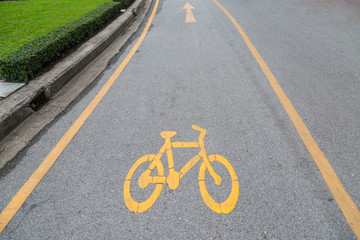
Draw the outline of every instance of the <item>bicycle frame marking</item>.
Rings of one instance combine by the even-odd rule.
[[[209,208],[215,212],[229,214],[234,208],[238,199],[239,187],[237,176],[232,166],[228,160],[219,155],[210,155],[208,158],[204,144],[204,139],[207,131],[193,124],[193,129],[200,132],[199,142],[171,142],[171,138],[178,133],[174,131],[165,131],[160,134],[165,140],[164,144],[156,155],[146,155],[138,159],[131,168],[126,178],[124,186],[124,197],[126,205],[130,210],[136,213],[146,211],[153,205],[160,194],[164,184],[167,183],[170,189],[174,190],[178,188],[180,179],[198,163],[201,159],[203,160],[200,168],[198,181],[202,198]],[[226,201],[222,203],[218,203],[212,199],[206,188],[205,181],[206,168],[214,180],[216,185],[221,185],[221,177],[215,172],[210,163],[214,161],[218,161],[226,167],[230,174],[232,187],[230,195]],[[151,196],[146,201],[139,203],[132,199],[130,192],[130,184],[132,175],[139,166],[146,162],[150,162],[149,167],[141,175],[138,182],[139,187],[143,189],[147,187],[150,184],[156,184],[156,188]],[[200,148],[199,153],[183,166],[179,172],[175,171],[172,148]],[[164,176],[164,171],[161,159],[165,151],[167,155],[169,172],[168,177]],[[154,176],[150,175],[156,166],[158,175]]]
[[[186,173],[191,170],[192,166],[193,168],[201,158],[202,156],[199,155],[200,153],[199,154],[195,156],[187,163],[186,163],[178,173],[179,173],[179,179],[180,179],[185,176]],[[199,144],[196,142],[175,142],[171,144],[172,148],[199,148]],[[153,176],[151,182],[149,183],[167,183],[166,178],[165,176]],[[160,158],[158,159],[162,159],[161,158],[165,152],[163,153],[159,152],[158,154],[160,154]],[[172,160],[173,159],[172,152],[170,155]]]

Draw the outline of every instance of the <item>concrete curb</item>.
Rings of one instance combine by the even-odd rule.
[[[135,17],[141,10],[144,6],[146,0],[136,0],[128,9],[103,30],[79,47],[76,51],[72,53],[57,64],[50,70],[39,77],[29,82],[29,84],[20,89],[6,98],[0,101],[0,141],[4,140],[9,133],[10,133],[35,111],[29,105],[35,101],[45,101],[50,98],[56,93],[100,54],[131,24]]]

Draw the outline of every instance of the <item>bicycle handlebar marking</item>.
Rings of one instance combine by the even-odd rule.
[[[239,191],[239,185],[237,175],[229,161],[220,155],[214,155],[207,156],[204,144],[204,139],[206,134],[206,130],[193,124],[192,128],[200,132],[199,138],[199,142],[171,142],[171,138],[177,134],[175,131],[165,131],[161,132],[161,136],[166,140],[164,144],[156,155],[152,154],[146,155],[137,160],[130,169],[126,177],[124,185],[124,200],[129,210],[135,213],[139,213],[147,211],[155,203],[161,192],[164,184],[167,183],[170,189],[174,190],[178,188],[180,179],[198,163],[201,159],[203,160],[200,167],[198,180],[201,195],[203,200],[210,209],[215,212],[221,214],[221,213],[228,214],[235,208],[238,199]],[[222,179],[214,170],[211,165],[215,160],[220,163],[226,168],[230,175],[231,179],[231,191],[229,196],[224,202],[220,203],[217,202],[212,198],[207,190],[205,182],[205,173],[207,169],[209,173],[214,180],[216,185],[221,185]],[[156,186],[149,198],[142,202],[138,202],[133,199],[130,193],[130,185],[133,174],[139,166],[148,163],[149,167],[141,175],[138,182],[138,186],[142,189],[146,188],[151,184],[155,184]],[[182,168],[179,172],[174,170],[174,163],[172,151],[172,148],[200,148],[199,153],[195,156],[186,164]],[[168,176],[164,176],[164,169],[161,160],[162,156],[166,152],[168,159],[169,172]],[[156,167],[157,176],[151,176],[151,174]]]

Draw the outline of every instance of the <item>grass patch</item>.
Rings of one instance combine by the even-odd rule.
[[[50,65],[55,61],[63,57],[70,51],[108,25],[110,22],[121,14],[121,9],[128,7],[134,0],[120,0],[115,2],[108,2],[104,4],[92,11],[87,13],[78,19],[61,26],[52,31],[21,46],[20,48],[0,59],[0,75],[8,81],[17,82],[28,82],[37,76],[41,70]]]
[[[111,2],[113,0],[29,0],[25,1],[0,1],[0,59],[16,50],[23,45],[52,31],[60,26],[78,19],[93,10],[107,2]]]

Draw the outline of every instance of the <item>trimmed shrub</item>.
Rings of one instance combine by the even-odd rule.
[[[0,60],[0,75],[8,81],[17,82],[27,82],[35,77],[38,72],[56,59],[60,58],[65,53],[72,49],[87,39],[94,35],[110,22],[121,14],[121,9],[125,8],[131,4],[134,0],[121,0],[116,2],[110,2],[103,5],[94,10],[77,20],[64,25],[47,34],[24,45],[17,50],[6,56]]]

